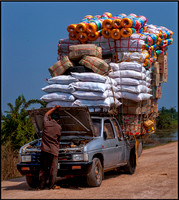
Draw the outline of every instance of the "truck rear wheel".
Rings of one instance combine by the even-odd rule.
[[[93,161],[92,167],[91,170],[87,176],[87,182],[88,186],[99,187],[101,184],[103,175],[103,171],[102,167],[101,162],[98,158],[94,158]]]
[[[28,185],[32,188],[37,188],[39,185],[39,180],[37,175],[26,175],[26,181]]]
[[[136,166],[136,157],[135,150],[131,150],[129,160],[126,166],[123,167],[125,168],[123,168],[125,172],[129,174],[133,174],[135,172]]]

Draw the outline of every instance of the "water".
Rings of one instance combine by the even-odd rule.
[[[170,142],[178,141],[178,130],[176,131],[177,130],[172,130],[170,131],[159,131],[155,133],[150,135],[150,137],[146,140],[144,144],[144,148],[147,147],[152,147],[163,144],[166,144]]]

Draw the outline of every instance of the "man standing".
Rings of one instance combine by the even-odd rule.
[[[53,112],[61,106],[58,105],[46,112],[45,116],[44,117],[44,124],[42,136],[41,156],[41,161],[40,166],[41,164],[41,169],[39,175],[39,180],[40,182],[39,189],[44,189],[48,178],[49,178],[49,183],[48,188],[51,189],[58,189],[61,187],[56,186],[55,183],[57,175],[58,167],[59,144],[61,136],[61,127],[58,123],[59,119],[59,117],[58,113]]]

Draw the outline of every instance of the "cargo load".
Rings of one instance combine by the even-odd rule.
[[[46,93],[40,98],[47,102],[47,107],[52,107],[56,105],[73,107],[74,106],[87,106],[91,110],[95,110],[103,108],[108,114],[118,114],[118,119],[123,123],[122,128],[124,132],[129,135],[143,135],[155,132],[155,119],[158,115],[158,105],[157,101],[162,97],[162,84],[167,82],[167,76],[168,72],[167,65],[167,54],[168,46],[173,43],[173,32],[165,27],[146,23],[148,19],[144,16],[133,14],[121,14],[112,16],[111,13],[105,12],[105,14],[96,16],[85,16],[81,22],[68,25],[67,30],[69,38],[60,39],[58,43],[58,53],[57,62],[49,68],[51,78],[47,79],[48,85],[41,89]],[[147,122],[152,122],[150,126],[147,126]]]

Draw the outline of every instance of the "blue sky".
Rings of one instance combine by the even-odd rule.
[[[23,94],[27,100],[34,99],[39,99],[45,93],[40,89],[48,84],[44,80],[51,77],[47,69],[57,61],[57,47],[59,39],[68,38],[67,25],[80,22],[83,17],[87,15],[101,15],[105,12],[109,12],[115,15],[122,13],[128,14],[133,13],[137,15],[144,15],[147,19],[147,23],[166,27],[173,31],[173,44],[169,46],[167,53],[168,53],[168,82],[162,84],[162,97],[158,102],[160,109],[163,105],[167,108],[176,106],[178,110],[178,7],[177,2],[1,2],[1,107],[3,112],[8,109],[7,103],[11,102],[14,106],[15,99],[20,95]]]

